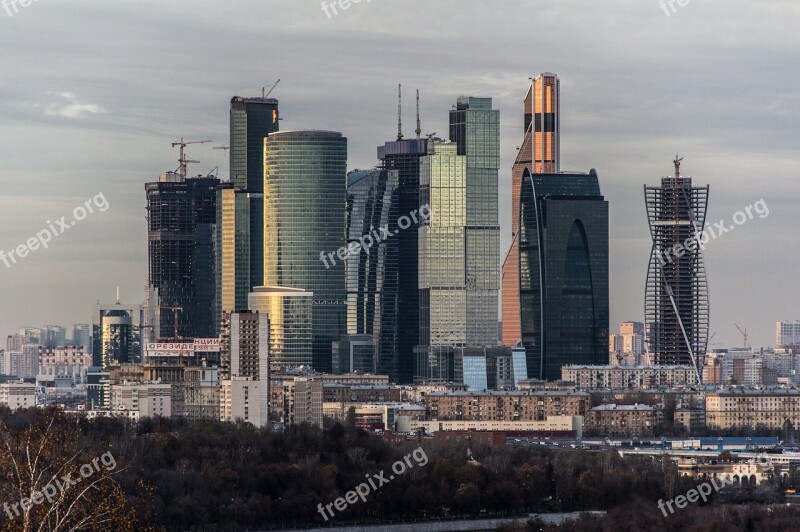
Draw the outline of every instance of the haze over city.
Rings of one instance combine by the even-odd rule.
[[[675,153],[685,157],[682,169],[699,185],[710,184],[708,225],[762,199],[769,205],[769,217],[751,220],[708,244],[705,254],[711,301],[711,331],[722,346],[742,345],[735,323],[748,329],[753,346],[774,346],[775,321],[800,318],[792,267],[799,253],[793,243],[793,208],[799,193],[791,151],[798,133],[798,50],[791,40],[800,7],[790,1],[690,2],[668,13],[655,2],[553,2],[389,1],[361,2],[328,18],[318,2],[206,2],[117,2],[40,0],[9,15],[0,10],[2,66],[7,75],[2,89],[2,203],[5,222],[0,228],[0,249],[10,250],[100,192],[108,199],[108,211],[95,213],[9,269],[0,264],[0,327],[9,333],[21,326],[87,322],[95,301],[113,301],[117,285],[125,302],[141,302],[147,277],[144,183],[177,166],[178,152],[169,145],[179,139],[214,139],[214,143],[189,147],[192,176],[219,167],[219,178],[228,178],[226,152],[211,147],[228,144],[228,101],[232,95],[255,96],[281,78],[273,96],[281,100],[281,129],[319,128],[340,131],[348,138],[348,170],[376,165],[375,148],[396,135],[396,85],[404,85],[404,132],[411,137],[414,127],[414,89],[419,89],[423,133],[447,134],[447,112],[460,94],[491,97],[500,113],[500,174],[501,252],[510,242],[510,169],[522,136],[522,101],[530,78],[546,71],[557,72],[561,81],[561,169],[573,171],[597,169],[610,214],[610,328],[624,320],[643,320],[644,284],[650,245],[642,188],[671,173]]]

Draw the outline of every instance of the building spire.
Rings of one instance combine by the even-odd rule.
[[[397,141],[402,140],[403,136],[402,131],[402,127],[401,104],[401,84],[398,84],[398,128]]]
[[[416,93],[416,128],[415,132],[416,134],[416,138],[419,139],[421,135],[420,113],[419,112],[419,91],[417,88]]]

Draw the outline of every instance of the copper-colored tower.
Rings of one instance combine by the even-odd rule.
[[[512,169],[512,243],[502,267],[502,343],[507,346],[513,346],[521,339],[519,283],[519,249],[517,234],[519,230],[520,190],[523,173],[527,167],[534,173],[558,173],[560,156],[559,141],[559,79],[555,73],[542,73],[532,82],[524,101],[524,138]]]

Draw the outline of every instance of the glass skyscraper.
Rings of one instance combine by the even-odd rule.
[[[420,348],[424,349],[430,346],[467,346],[467,286],[465,228],[466,224],[466,157],[457,155],[457,144],[448,141],[434,140],[429,145],[429,154],[421,159],[420,182],[420,204],[430,206],[430,217],[419,225]],[[425,375],[425,368],[418,367],[416,373],[418,377]]]
[[[378,373],[389,375],[392,382],[399,382],[399,239],[395,236],[378,241],[374,237],[381,227],[397,228],[399,205],[399,172],[395,170],[376,169],[365,171],[353,171],[348,174],[347,201],[347,222],[348,244],[366,242],[366,237],[374,243],[366,249],[361,248],[358,254],[349,254],[346,260],[347,290],[347,335],[371,335],[378,341],[376,366]],[[407,231],[417,231],[415,226]]]
[[[422,380],[429,372],[432,346],[473,347],[495,346],[498,339],[497,327],[499,278],[498,170],[499,166],[499,111],[492,109],[491,98],[459,97],[456,105],[449,115],[451,141],[431,140],[428,146],[428,155],[420,160],[420,204],[429,206],[430,217],[420,223],[419,241],[420,334],[415,377]]]
[[[303,289],[313,293],[312,318],[313,339],[312,356],[314,369],[330,373],[332,365],[332,345],[346,330],[346,304],[345,263],[335,253],[346,244],[346,179],[347,139],[337,132],[306,130],[271,133],[264,142],[264,285]],[[322,255],[333,252],[335,259],[323,262]]]
[[[521,182],[519,240],[520,260],[519,283],[522,342],[526,350],[529,378],[556,380],[561,376],[561,366],[569,364],[604,364],[607,358],[609,319],[608,270],[609,259],[608,242],[608,204],[601,195],[597,173],[593,170],[586,174],[533,174],[526,169]]]
[[[264,243],[263,229],[264,225],[263,202],[264,140],[268,134],[279,130],[278,100],[273,98],[253,98],[233,97],[230,102],[230,184],[220,188],[217,200],[218,208],[217,228],[215,240],[217,260],[216,280],[215,329],[218,330],[222,313],[247,309],[247,298],[251,288],[263,285]],[[226,228],[219,226],[227,222]]]
[[[560,172],[560,104],[559,79],[555,73],[543,73],[532,81],[523,103],[523,128],[524,136],[512,169],[512,244],[502,266],[502,343],[507,346],[513,346],[521,339],[520,318],[520,269],[518,236],[521,181],[525,172],[554,174]]]
[[[308,367],[312,366],[312,312],[313,294],[302,289],[268,286],[269,287],[255,287],[249,296],[249,309],[268,318],[269,326],[269,355],[270,367],[275,371],[283,371],[289,369],[297,369],[303,366]]]
[[[450,140],[456,144],[458,156],[466,156],[465,209],[465,219],[464,230],[467,330],[466,345],[480,347],[497,345],[498,300],[500,285],[498,199],[499,145],[499,111],[492,109],[492,98],[459,97],[455,109],[449,112]]]
[[[419,323],[420,315],[418,265],[418,247],[419,233],[412,227],[395,235],[399,249],[398,280],[399,289],[398,312],[398,383],[409,383],[413,381],[415,369],[415,358],[414,349],[419,343]],[[403,139],[385,143],[376,150],[383,169],[398,171],[399,216],[409,216],[412,211],[418,211],[420,207],[420,159],[427,155],[429,139]]]

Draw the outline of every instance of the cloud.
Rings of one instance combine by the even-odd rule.
[[[67,118],[79,118],[83,115],[87,114],[92,115],[102,113],[106,111],[100,106],[96,104],[86,103],[81,103],[73,93],[67,92],[53,93],[49,91],[48,96],[58,98],[62,101],[51,102],[45,109],[45,114],[49,116],[55,116]]]

